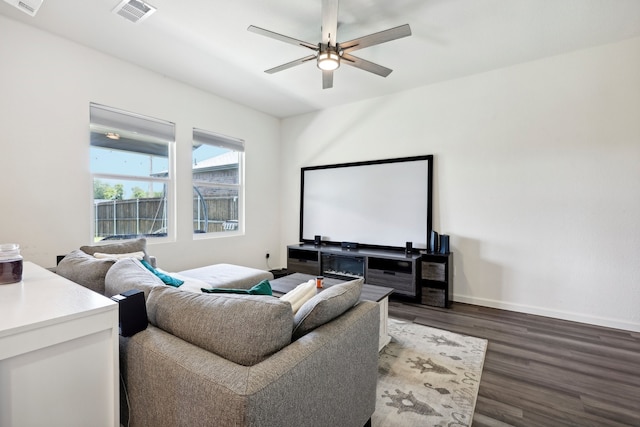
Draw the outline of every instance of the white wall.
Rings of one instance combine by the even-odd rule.
[[[89,170],[89,103],[94,102],[167,120],[176,123],[177,141],[178,219],[176,243],[150,244],[149,252],[158,256],[161,267],[171,270],[194,267],[217,262],[233,262],[256,267],[266,268],[264,256],[266,249],[273,254],[275,264],[280,244],[277,195],[279,183],[278,179],[280,124],[279,120],[143,69],[0,16],[0,230],[0,242],[18,242],[26,259],[46,267],[55,265],[55,256],[92,242],[90,236],[92,187]],[[244,139],[246,143],[246,235],[242,236],[192,241],[191,217],[191,130],[193,126]]]
[[[427,154],[435,154],[434,230],[451,235],[454,258],[454,300],[640,331],[640,100],[640,37],[615,44],[589,49],[384,97],[283,120],[282,130],[282,258],[285,245],[298,242],[299,170],[304,166]]]
[[[0,242],[20,242],[26,259],[47,267],[55,264],[55,256],[89,243],[91,183],[89,172],[88,121],[89,102],[96,102],[176,122],[179,198],[177,242],[150,245],[150,250],[166,269],[181,269],[217,262],[232,262],[265,268],[264,251],[271,251],[271,267],[285,265],[285,246],[298,239],[299,175],[301,166],[426,154],[436,154],[434,229],[451,235],[455,262],[455,300],[640,331],[640,133],[640,38],[595,48],[284,120],[281,127],[279,120],[0,16]],[[194,126],[242,138],[247,141],[246,236],[192,241],[190,218],[190,130]]]

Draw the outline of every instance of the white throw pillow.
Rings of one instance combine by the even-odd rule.
[[[296,314],[297,312],[304,304],[306,302],[312,298],[317,294],[316,281],[314,280],[310,280],[297,286],[292,290],[281,297],[280,298],[281,300],[290,302],[292,306],[293,313]]]
[[[143,251],[136,251],[138,252],[124,253],[119,254],[113,253],[106,253],[96,252],[92,255],[96,258],[101,259],[109,259],[118,260],[128,258],[133,258],[138,260],[142,260],[145,255]]]

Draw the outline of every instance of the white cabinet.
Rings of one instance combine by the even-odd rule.
[[[118,305],[111,300],[32,263],[24,262],[23,282],[0,286],[0,427],[59,426],[71,427],[102,426],[119,426]]]

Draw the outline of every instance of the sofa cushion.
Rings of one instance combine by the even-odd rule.
[[[56,273],[70,280],[99,293],[104,294],[105,290],[105,277],[108,271],[114,264],[116,260],[110,259],[98,259],[80,250],[75,250],[64,257],[60,262],[56,268]]]
[[[206,282],[189,276],[184,276],[179,273],[175,272],[170,273],[160,269],[158,270],[170,275],[173,277],[183,281],[183,284],[178,288],[182,291],[187,291],[191,292],[202,293],[202,289],[209,288],[210,285]]]
[[[324,324],[341,315],[356,304],[361,294],[363,283],[363,279],[361,278],[331,286],[318,294],[303,305],[297,312],[294,319],[294,328],[292,338],[297,339],[314,329]]]
[[[215,294],[200,294],[167,287],[151,288],[147,302],[147,310],[150,323],[182,339],[236,363],[247,366],[253,365],[265,359],[290,343],[293,321],[293,315],[290,304],[273,297],[257,295]]]
[[[231,264],[215,264],[207,266],[178,272],[181,279],[184,276],[194,278],[208,283],[210,288],[225,288],[248,289],[263,280],[273,280],[273,274],[268,271],[242,266]]]
[[[87,246],[81,246],[80,250],[90,255],[93,255],[97,252],[105,254],[125,254],[137,252],[144,252],[144,258],[148,263],[150,260],[146,250],[146,238],[139,238],[139,239],[106,244]]]
[[[107,297],[109,297],[134,289],[140,290],[144,292],[146,298],[152,288],[160,286],[165,287],[164,283],[156,276],[147,269],[138,260],[131,258],[118,260],[109,270],[105,277],[105,287],[104,292]]]

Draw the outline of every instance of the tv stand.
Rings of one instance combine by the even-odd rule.
[[[296,272],[319,276],[319,275],[347,280],[362,276],[368,285],[388,287],[394,289],[394,294],[416,298],[420,297],[420,275],[419,270],[421,257],[420,253],[405,254],[404,250],[389,250],[360,248],[355,250],[343,250],[340,246],[305,244],[288,245],[287,250],[287,271]]]

